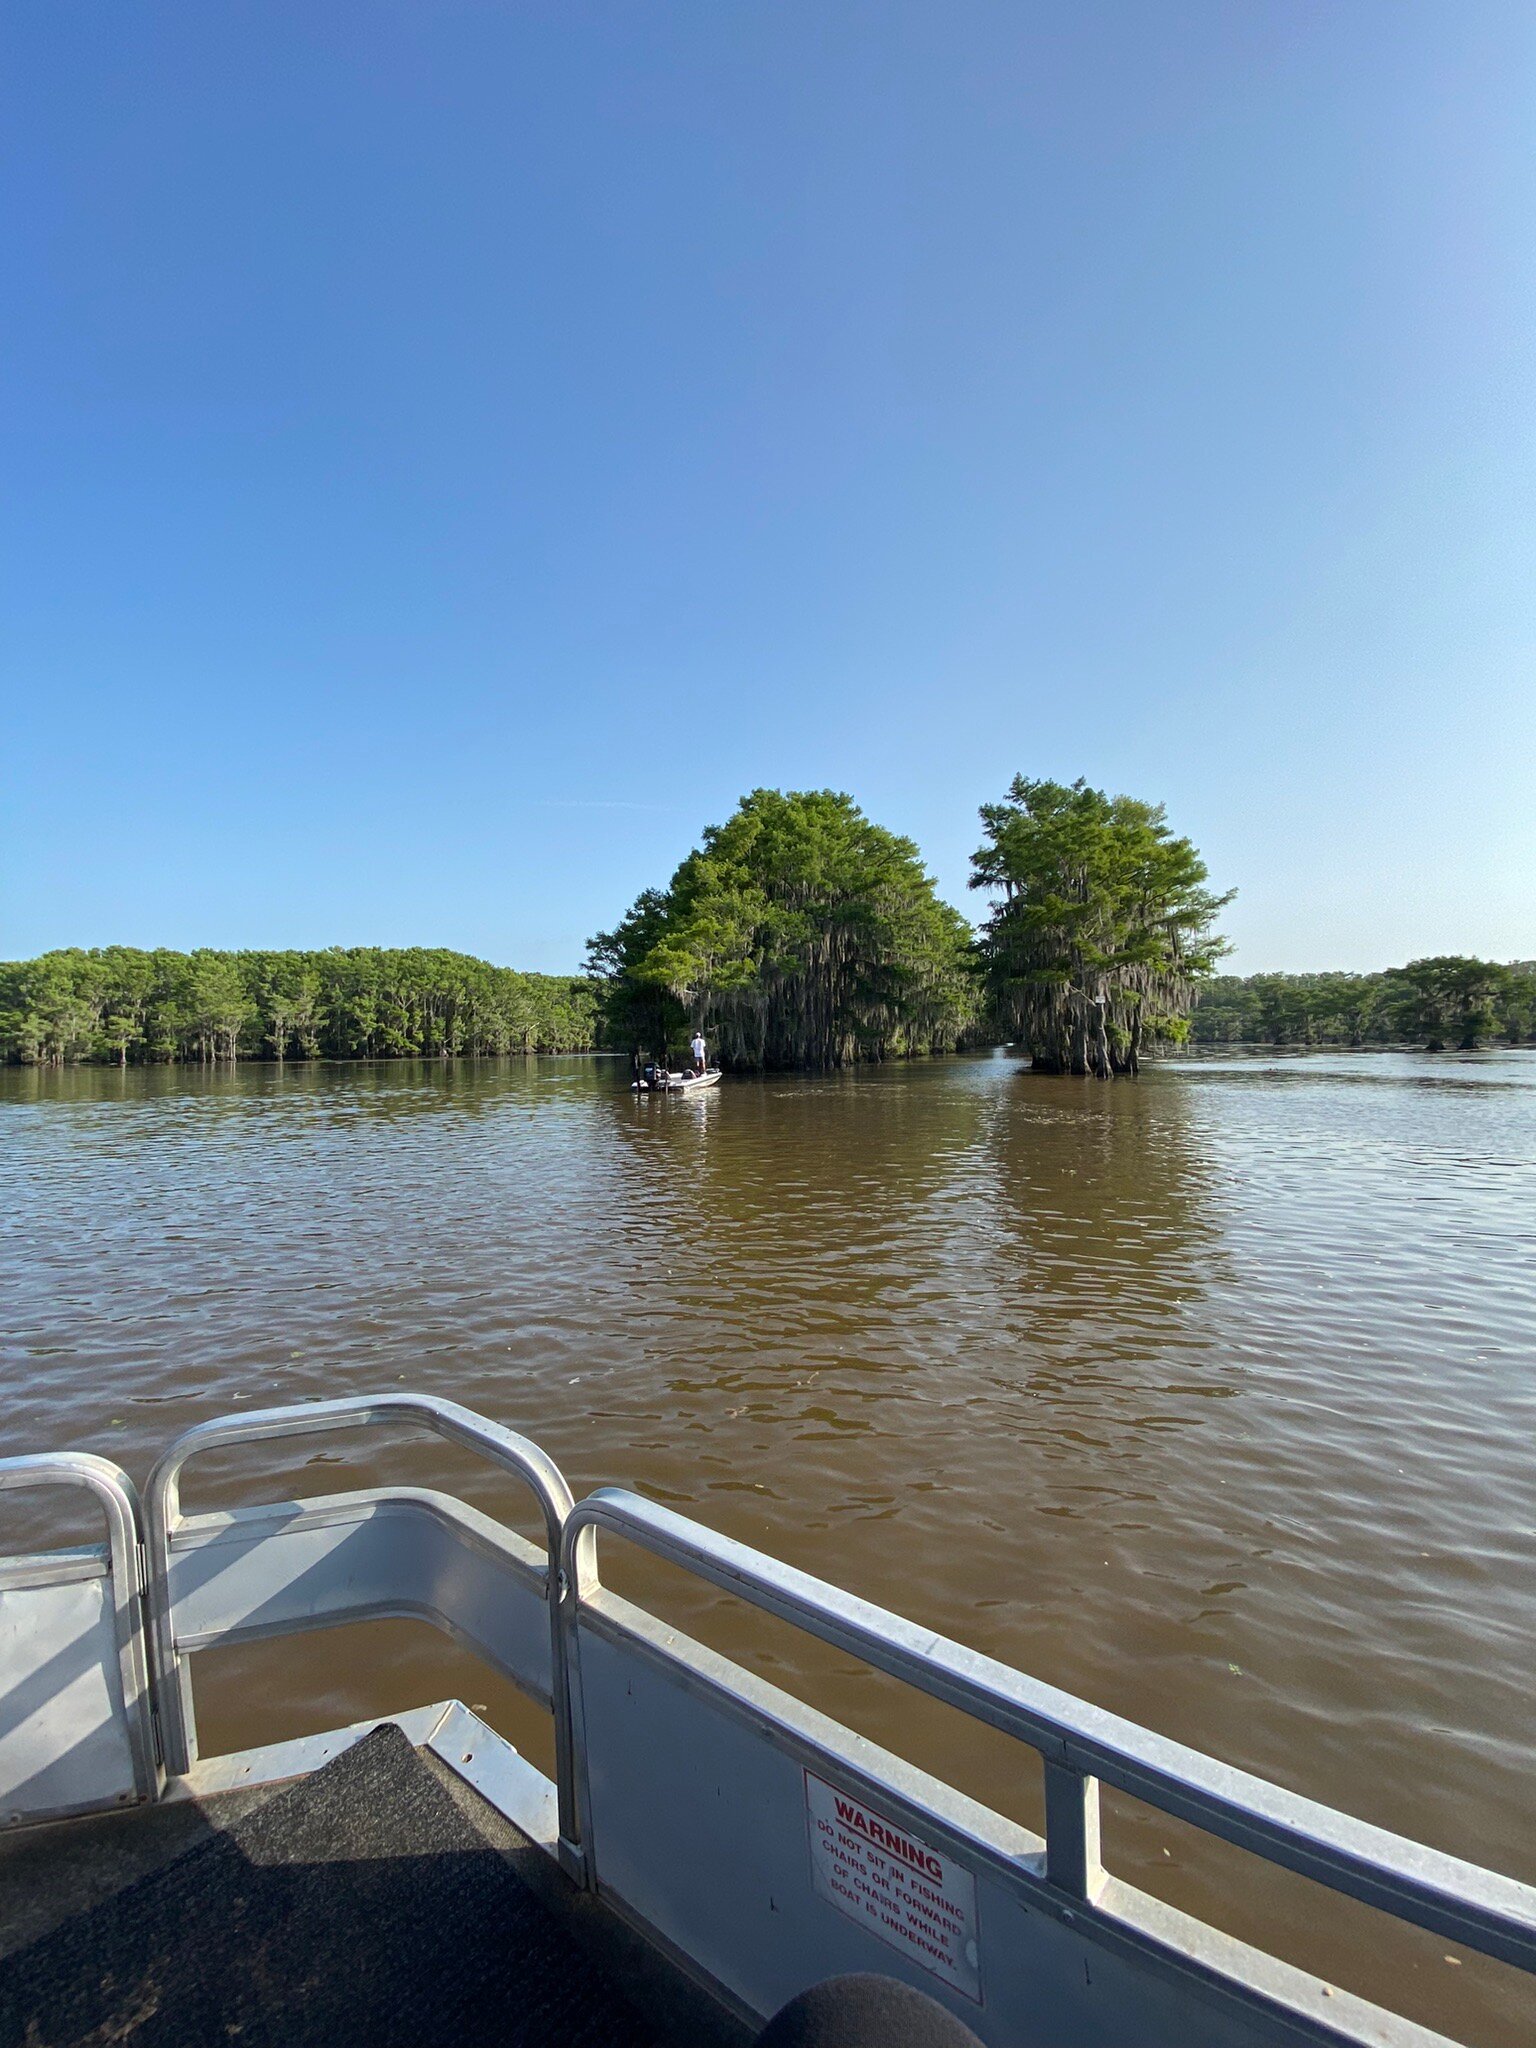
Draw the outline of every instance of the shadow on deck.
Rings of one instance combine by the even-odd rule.
[[[46,1857],[19,1843],[0,1866],[0,1915],[9,1907],[23,1944],[0,1960],[0,2042],[47,2048],[111,2042],[138,2048],[451,2048],[523,2048],[559,2043],[564,2048],[656,2048],[669,2039],[724,2045],[745,2037],[687,1982],[667,1982],[654,1952],[637,1958],[633,1939],[565,1883],[546,1858],[412,1746],[401,1731],[385,1724],[316,1773],[235,1810],[162,1809],[163,1825],[144,1831],[145,1814],[114,1816],[60,1857],[58,1828]],[[42,1871],[52,1871],[53,1896],[38,1889]]]

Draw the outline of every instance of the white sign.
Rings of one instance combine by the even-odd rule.
[[[808,1772],[804,1772],[813,1887],[817,1894],[968,1998],[981,2003],[975,1882],[971,1872],[854,1797]]]

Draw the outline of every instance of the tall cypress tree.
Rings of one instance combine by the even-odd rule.
[[[1004,801],[981,808],[986,843],[974,856],[971,886],[1000,896],[981,932],[981,951],[993,1013],[1004,1028],[1027,1044],[1037,1069],[1107,1078],[1137,1071],[1144,1037],[1184,1037],[1195,989],[1227,948],[1214,931],[1214,919],[1232,895],[1215,896],[1207,888],[1208,870],[1189,840],[1173,835],[1162,808],[1089,788],[1018,776]]]
[[[608,1039],[661,1053],[701,1026],[728,1064],[751,1068],[822,1067],[954,1047],[977,1014],[968,926],[940,899],[913,843],[871,822],[848,796],[831,791],[789,792],[759,789],[748,795],[725,825],[711,826],[663,891],[646,891],[614,932],[600,934],[590,943],[589,966],[607,981]]]

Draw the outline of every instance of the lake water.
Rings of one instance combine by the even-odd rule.
[[[1033,1076],[1003,1055],[836,1076],[732,1081],[699,1100],[632,1100],[616,1062],[571,1059],[0,1075],[5,1450],[89,1446],[144,1476],[154,1454],[186,1424],[239,1407],[406,1386],[451,1396],[536,1438],[576,1487],[622,1482],[1097,1703],[1366,1818],[1525,1879],[1536,1879],[1536,1472],[1536,1053],[1192,1058],[1112,1086]],[[1517,1979],[1220,1850],[1142,1808],[1110,1809],[1106,1861],[1135,1882],[1466,2038],[1504,2044],[1530,2038]],[[424,1630],[391,1623],[201,1659],[203,1745],[227,1748],[457,1692],[537,1751],[515,1699]],[[604,1552],[606,1571],[724,1649],[1010,1813],[1035,1815],[1039,1770],[1014,1749],[724,1601]],[[190,1503],[428,1477],[506,1513],[509,1484],[440,1446],[369,1437],[209,1461]]]

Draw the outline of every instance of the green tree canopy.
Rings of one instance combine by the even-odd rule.
[[[1199,1043],[1360,1046],[1397,1044],[1472,1047],[1486,1039],[1521,1044],[1536,1040],[1536,962],[1493,963],[1463,956],[1438,956],[1373,974],[1335,972],[1216,977],[1201,989],[1190,1035]]]
[[[613,931],[596,935],[589,948],[589,966],[607,985],[608,1038],[662,1053],[699,1025],[728,1064],[746,1067],[822,1067],[954,1047],[977,1013],[967,924],[939,898],[912,842],[872,823],[848,796],[831,791],[789,792],[759,789],[748,795],[725,825],[711,826],[663,891],[647,890]]]
[[[1403,1037],[1422,1038],[1434,1050],[1449,1042],[1463,1049],[1473,1049],[1496,1027],[1500,998],[1507,994],[1508,971],[1499,965],[1466,956],[1436,956],[1413,961],[1401,968],[1389,970],[1384,978],[1392,987],[1387,1000]]]
[[[1036,1066],[1046,1071],[1100,1076],[1137,1071],[1144,1036],[1182,1038],[1195,988],[1226,947],[1214,932],[1214,918],[1230,897],[1210,893],[1206,866],[1189,840],[1173,835],[1162,807],[1092,789],[1082,779],[1070,786],[1018,776],[1003,802],[982,807],[985,843],[973,857],[972,887],[998,893],[998,899],[982,931],[981,948],[992,1007],[1002,1026],[1027,1044]]]
[[[199,951],[191,954],[114,948],[61,950],[28,962],[0,963],[0,1059],[48,1064],[106,1059],[121,1063],[251,1057],[345,1058],[583,1050],[595,1043],[596,991],[584,977],[524,974],[442,949],[329,948],[319,952]]]

